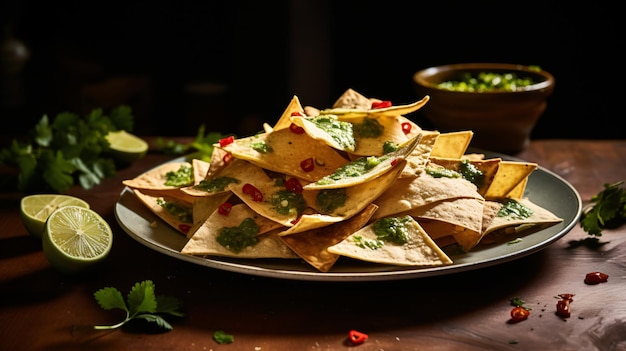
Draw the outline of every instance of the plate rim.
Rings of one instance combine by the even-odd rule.
[[[282,269],[273,269],[251,265],[249,260],[239,259],[243,262],[233,262],[236,258],[211,257],[211,258],[181,254],[180,252],[160,242],[156,242],[130,228],[128,223],[123,219],[121,201],[126,194],[134,195],[129,187],[125,186],[119,196],[114,207],[114,212],[116,220],[122,229],[137,242],[155,251],[186,262],[215,269],[254,276],[292,280],[339,282],[370,281],[402,280],[444,275],[480,269],[504,263],[527,256],[543,249],[566,235],[578,222],[582,212],[582,200],[577,190],[564,178],[552,171],[538,164],[537,170],[530,175],[529,182],[530,185],[536,172],[543,173],[567,188],[574,199],[572,206],[573,212],[568,222],[564,219],[565,226],[551,236],[536,244],[508,254],[479,261],[435,267],[417,267],[413,269],[391,270],[386,270],[374,272],[332,272],[306,271]],[[527,162],[519,158],[499,153],[476,148],[468,148],[468,153],[483,153],[488,158],[497,157],[507,160]],[[149,209],[145,208],[146,212],[152,216],[175,235],[181,235],[155,215]],[[193,155],[185,155],[166,162],[175,162],[187,159]],[[537,232],[550,229],[551,228],[547,228]]]

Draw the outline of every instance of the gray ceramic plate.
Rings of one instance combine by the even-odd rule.
[[[559,176],[540,166],[529,178],[525,194],[533,202],[563,218],[563,222],[543,230],[523,234],[523,240],[513,245],[502,244],[487,246],[480,246],[468,253],[447,252],[454,263],[448,266],[428,268],[400,267],[368,263],[341,257],[332,268],[330,272],[324,273],[318,271],[302,260],[294,259],[237,259],[214,257],[206,258],[184,255],[180,253],[186,242],[186,238],[157,217],[138,200],[128,187],[123,190],[115,207],[116,218],[121,227],[133,238],[149,248],[184,261],[216,269],[252,275],[295,280],[322,281],[375,281],[409,279],[447,274],[477,269],[503,263],[529,255],[542,249],[564,236],[578,221],[582,208],[581,198],[573,186]],[[487,157],[500,157],[504,159],[516,159],[500,154],[485,152]],[[154,221],[157,225],[151,226]]]

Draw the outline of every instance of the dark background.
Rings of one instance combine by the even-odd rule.
[[[349,87],[367,96],[390,100],[396,104],[413,102],[421,98],[414,92],[412,77],[416,71],[434,65],[464,62],[502,62],[541,66],[555,76],[556,86],[546,111],[533,132],[533,138],[625,138],[626,130],[622,125],[624,102],[623,18],[616,5],[594,3],[578,6],[547,1],[504,2],[500,1],[463,2],[360,1],[303,0],[299,1],[120,1],[3,1],[0,15],[6,38],[11,34],[27,46],[30,54],[19,74],[3,72],[2,134],[19,133],[32,128],[42,115],[68,111],[84,114],[94,107],[109,109],[123,103],[133,106],[136,134],[195,135],[201,123],[209,130],[245,136],[261,130],[261,122],[274,123],[295,94],[305,106],[328,107]],[[430,127],[418,111],[409,117],[424,127]],[[17,79],[23,86],[5,83]]]

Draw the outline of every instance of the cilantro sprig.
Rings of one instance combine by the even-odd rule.
[[[186,144],[177,142],[171,139],[159,138],[156,141],[156,150],[167,155],[184,155],[189,153],[196,152],[195,158],[209,161],[212,155],[214,144],[220,142],[218,141],[227,135],[216,132],[205,133],[205,125],[201,125],[198,130],[196,137],[192,142]]]
[[[604,183],[604,189],[591,198],[591,204],[581,216],[580,220],[580,224],[584,231],[593,236],[601,236],[604,229],[610,228],[614,228],[626,223],[626,190],[622,187],[623,181],[619,181],[612,184]]]
[[[170,296],[155,296],[155,285],[150,279],[145,281],[136,283],[129,292],[125,301],[119,289],[111,287],[105,287],[95,292],[94,296],[100,306],[105,310],[120,309],[126,311],[126,318],[117,324],[111,325],[104,325],[94,326],[94,329],[101,330],[106,330],[115,329],[121,327],[132,320],[144,320],[148,322],[155,323],[159,327],[169,331],[174,328],[160,315],[165,314],[181,317],[185,314],[179,310],[181,306],[180,300]]]
[[[113,160],[105,154],[111,149],[106,136],[110,131],[122,130],[131,131],[133,127],[133,115],[130,107],[122,105],[105,114],[102,109],[94,109],[87,115],[83,117],[71,112],[63,112],[56,115],[52,120],[45,114],[29,132],[26,139],[13,139],[9,147],[0,150],[0,163],[17,169],[17,190],[28,193],[49,191],[63,193],[76,183],[87,189],[99,184],[102,179],[113,175],[117,169]]]

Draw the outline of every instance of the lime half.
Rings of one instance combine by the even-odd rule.
[[[52,266],[64,273],[73,274],[84,272],[104,260],[108,255],[112,247],[113,235],[109,224],[97,213],[91,209],[77,206],[66,206],[58,209],[49,216],[44,229],[42,241],[43,251]]]
[[[131,163],[145,156],[149,148],[148,142],[134,135],[123,130],[109,132],[106,136],[106,138],[110,145],[110,151],[113,157],[117,160],[126,163]]]
[[[20,216],[25,227],[30,234],[41,239],[45,223],[51,213],[61,207],[71,205],[89,208],[89,204],[85,201],[79,198],[68,195],[54,194],[36,194],[23,197],[20,202]]]

